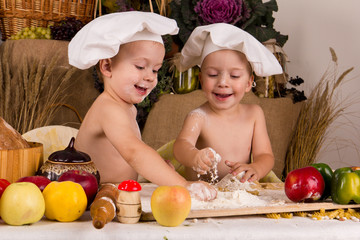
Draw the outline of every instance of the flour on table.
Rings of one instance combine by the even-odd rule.
[[[216,184],[215,187],[218,190],[216,199],[209,201],[201,201],[192,196],[191,210],[204,210],[211,209],[209,210],[224,209],[237,209],[251,207],[281,206],[288,204],[290,200],[285,196],[283,188],[270,188],[268,189],[264,188],[259,184],[246,182],[242,183],[239,181],[235,181],[230,184],[225,184],[226,179],[222,179],[218,184],[222,184],[232,187],[225,190],[220,190]],[[156,187],[153,185],[144,185],[141,194],[141,202],[143,211],[147,212],[151,212],[150,201],[151,196]]]
[[[265,194],[263,196],[262,194],[256,195],[250,193],[245,190],[238,190],[231,192],[224,192],[218,191],[217,198],[211,201],[205,202],[207,201],[200,201],[192,197],[192,203],[191,210],[212,209],[236,209],[246,207],[274,206],[281,205],[285,205],[285,200],[281,199],[278,199],[273,196]],[[276,191],[274,190],[267,190],[270,191]]]
[[[220,191],[229,192],[237,190],[245,190],[249,192],[255,193],[259,191],[258,190],[262,189],[261,185],[257,182],[250,182],[246,181],[243,183],[240,182],[240,179],[244,176],[245,172],[244,171],[235,176],[231,174],[228,174],[217,183],[216,186]]]
[[[211,209],[230,209],[246,207],[271,206],[284,205],[286,199],[280,199],[273,194],[277,192],[274,190],[267,190],[263,189],[259,183],[249,182],[242,183],[238,180],[242,178],[243,173],[238,174],[240,175],[234,176],[229,174],[220,181],[215,186],[218,190],[217,198],[211,201],[200,201],[192,197],[192,210]]]

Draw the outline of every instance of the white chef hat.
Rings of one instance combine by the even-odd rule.
[[[151,12],[130,11],[128,12],[121,12],[104,15],[93,20],[84,26],[74,37],[69,43],[68,50],[69,64],[81,69],[86,69],[96,64],[101,59],[105,59],[113,57],[118,53],[121,44],[123,44],[139,40],[150,40],[164,44],[160,35],[172,34],[173,35],[178,33],[178,29],[176,21]]]
[[[226,49],[235,50],[241,52],[245,55],[251,66],[257,76],[268,76],[283,73],[282,68],[274,55],[262,44],[250,34],[243,30],[230,24],[222,23],[209,24],[211,25],[200,26],[194,29],[192,33],[182,49],[180,59],[174,61],[178,70],[182,72],[196,65],[201,66],[202,63],[205,57],[211,53],[216,51]]]

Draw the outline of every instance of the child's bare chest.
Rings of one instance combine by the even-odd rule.
[[[252,138],[253,136],[254,122],[246,119],[239,119],[236,121],[227,121],[211,120],[203,126],[198,143],[205,147],[209,146],[222,151],[230,153],[234,153],[240,151],[248,150],[251,145]]]

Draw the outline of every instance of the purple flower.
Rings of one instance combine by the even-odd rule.
[[[194,10],[198,15],[203,24],[221,23],[228,23],[234,25],[241,20],[243,22],[250,17],[250,12],[243,0],[200,0],[195,7]]]

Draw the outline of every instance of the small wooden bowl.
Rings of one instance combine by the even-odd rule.
[[[16,182],[19,178],[27,176],[34,176],[43,163],[43,144],[35,142],[29,142],[30,148],[15,149],[9,150],[0,150],[0,178],[7,179],[10,183]]]

